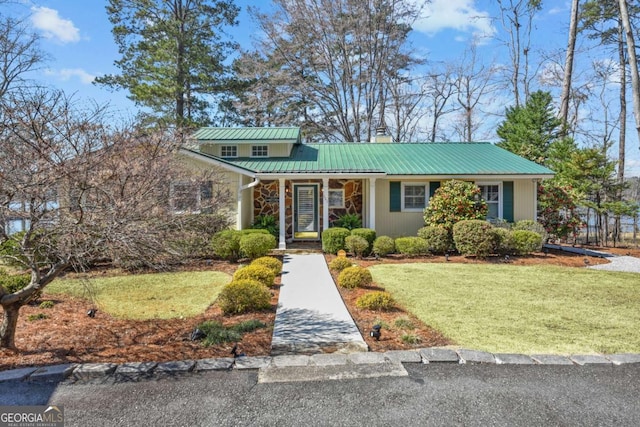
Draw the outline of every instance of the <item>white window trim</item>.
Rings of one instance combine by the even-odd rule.
[[[495,181],[491,182],[485,181],[481,181],[483,182],[476,182],[477,187],[484,186],[493,186],[497,185],[498,187],[498,193],[499,197],[498,204],[498,218],[500,219],[504,219],[503,206],[504,197],[503,192],[503,182],[501,181],[497,182]]]
[[[327,201],[328,205],[329,208],[338,209],[345,208],[345,194],[344,189],[329,189],[328,192],[328,197]],[[338,192],[342,193],[341,194],[341,200],[340,205],[337,205],[331,204],[331,193],[336,193]]]
[[[236,145],[221,145],[220,148],[220,157],[225,158],[237,158],[238,156],[238,146]],[[235,155],[230,155],[232,156],[227,155],[223,155],[223,149],[225,149],[226,148],[233,148],[235,152]]]
[[[265,144],[257,144],[251,146],[251,157],[254,158],[265,158],[269,157],[269,145]],[[258,148],[261,148],[259,149],[265,148],[267,152],[263,155],[255,155],[253,150]]]
[[[401,212],[423,212],[426,207],[428,206],[429,202],[429,182],[412,182],[401,182]],[[424,187],[425,191],[425,206],[421,208],[405,208],[405,186],[420,186]]]

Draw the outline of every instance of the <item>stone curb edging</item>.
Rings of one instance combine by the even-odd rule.
[[[594,364],[616,366],[640,363],[640,354],[584,355],[563,356],[559,355],[531,355],[498,353],[494,354],[475,350],[434,347],[412,350],[395,350],[382,353],[370,352],[359,352],[347,354],[330,353],[307,355],[253,356],[235,358],[218,358],[163,362],[138,362],[118,364],[106,363],[66,364],[17,369],[0,372],[0,383],[14,381],[47,382],[85,382],[112,377],[117,380],[130,381],[153,377],[173,376],[195,372],[233,370],[261,369],[269,367],[285,367],[371,365],[389,362],[433,364],[439,363],[460,364],[531,365],[572,365],[581,366]]]

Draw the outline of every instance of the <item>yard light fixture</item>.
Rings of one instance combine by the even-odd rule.
[[[449,259],[449,253],[445,253],[445,259],[448,263]]]
[[[92,318],[96,318],[95,317],[97,310],[97,309],[92,308],[87,311],[87,316]]]
[[[370,332],[370,336],[374,338],[375,338],[376,341],[379,341],[381,336],[381,325],[379,324],[377,324],[373,326],[371,331]]]

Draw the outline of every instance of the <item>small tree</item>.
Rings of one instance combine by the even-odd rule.
[[[569,235],[576,237],[583,222],[577,212],[577,208],[571,188],[550,181],[539,184],[538,188],[538,221],[542,224],[549,235],[553,236],[559,239],[566,239]]]
[[[109,118],[104,109],[76,108],[72,100],[60,92],[38,90],[33,93],[24,92],[13,94],[0,105],[0,246],[9,250],[0,252],[0,261],[10,261],[29,274],[30,282],[19,290],[0,288],[0,304],[3,310],[3,319],[0,328],[0,348],[15,348],[14,338],[20,308],[36,298],[41,290],[68,268],[82,269],[99,259],[107,258],[154,268],[163,268],[168,260],[178,261],[182,254],[176,250],[176,242],[188,237],[193,227],[191,215],[184,214],[192,208],[212,212],[221,211],[225,204],[227,193],[221,180],[214,180],[215,176],[194,176],[180,167],[175,156],[175,138],[171,132],[151,131],[133,126],[115,130],[108,125]],[[23,233],[11,233],[9,222],[22,222]],[[225,225],[215,223],[209,232]],[[207,182],[205,192],[201,192],[203,179]],[[174,215],[172,210],[180,210],[183,214]]]
[[[488,208],[486,203],[481,197],[481,189],[473,183],[454,180],[444,182],[436,191],[424,211],[424,215],[425,225],[432,226],[441,227],[451,232],[454,224],[462,220],[481,219],[485,219],[487,214]]]

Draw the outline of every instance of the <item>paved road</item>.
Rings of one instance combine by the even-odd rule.
[[[340,425],[359,426],[406,425],[559,426],[640,426],[640,363],[621,366],[523,366],[432,364],[405,364],[410,376],[369,379],[265,384],[257,384],[257,371],[215,371],[176,378],[112,384],[56,384],[0,383],[0,404],[63,404],[66,412],[66,426],[142,426],[155,425],[178,426],[239,426],[243,425],[314,426]]]

